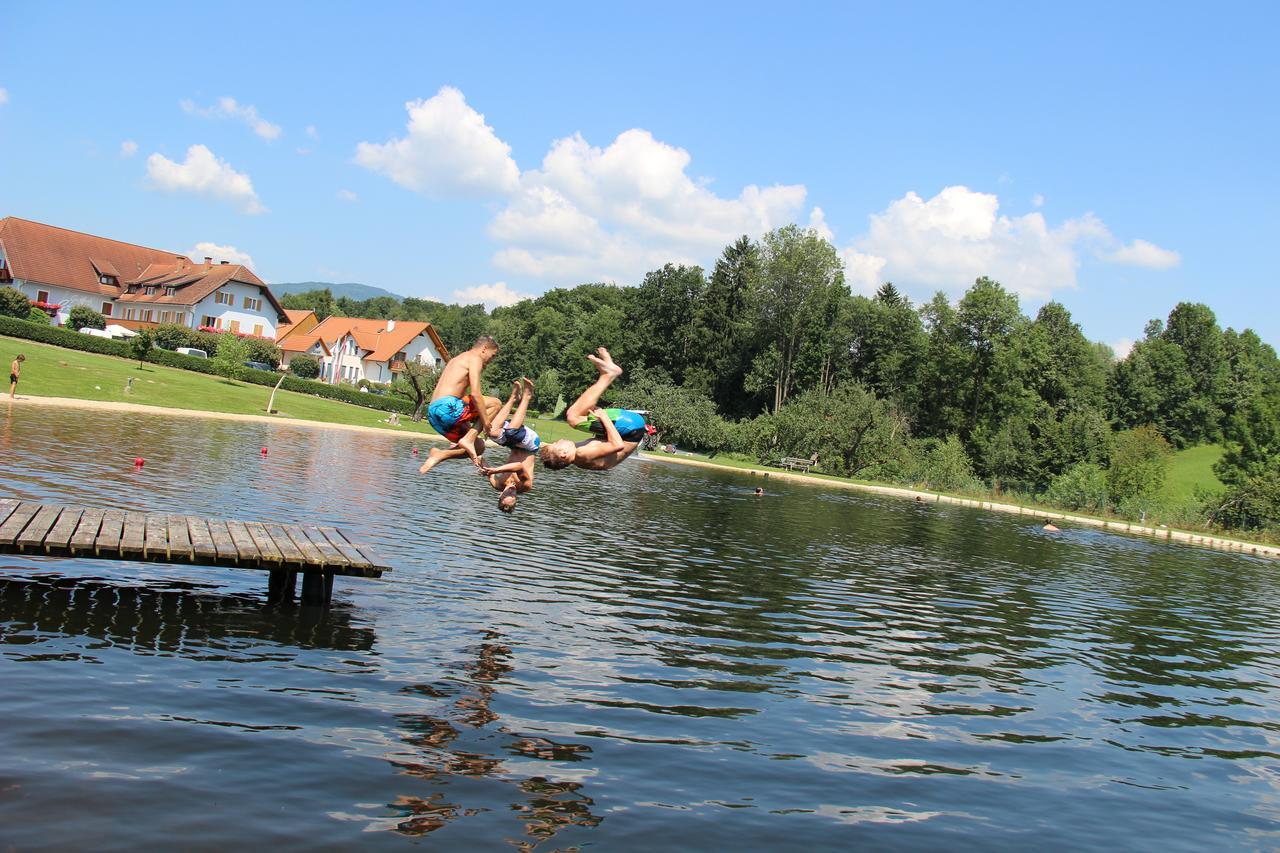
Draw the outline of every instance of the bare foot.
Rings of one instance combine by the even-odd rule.
[[[585,357],[596,365],[599,371],[603,375],[609,375],[615,378],[622,375],[623,371],[620,367],[615,364],[608,352],[605,348],[601,347],[596,351],[601,354],[599,356],[589,354]]]
[[[531,400],[535,389],[534,382],[527,377],[522,377],[521,381],[523,385],[524,392]]]
[[[446,457],[445,451],[436,448],[431,448],[428,452],[428,459],[419,469],[420,474],[427,474]]]
[[[517,402],[521,397],[522,389],[520,380],[515,380],[513,383],[511,398],[512,402]]]

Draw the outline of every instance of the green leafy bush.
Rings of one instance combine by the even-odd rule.
[[[922,485],[927,488],[954,491],[972,490],[979,482],[974,472],[972,464],[959,438],[953,434],[944,441],[936,439],[925,439],[914,443],[908,455],[915,463],[909,467],[908,482]]]
[[[31,307],[29,298],[19,290],[13,287],[0,287],[0,315],[25,319],[28,315]]]
[[[140,366],[151,352],[154,346],[153,337],[149,329],[143,329],[130,339],[128,344],[130,356],[139,361]]]
[[[34,306],[29,306],[28,313],[25,319],[29,322],[44,325],[50,325],[50,316],[43,310]]]
[[[153,340],[157,346],[167,350],[174,350],[180,347],[194,347],[199,348],[194,336],[195,332],[187,327],[179,324],[168,323],[159,325],[153,329]]]
[[[1128,504],[1135,507],[1154,501],[1162,488],[1167,471],[1171,449],[1164,437],[1154,427],[1144,426],[1114,434],[1111,439],[1107,484],[1110,499],[1118,507]]]
[[[1095,463],[1081,462],[1073,466],[1063,473],[1053,478],[1044,496],[1045,502],[1071,510],[1086,510],[1099,511],[1105,509],[1107,502],[1107,472]]]
[[[106,316],[84,305],[75,305],[70,309],[66,326],[77,331],[83,328],[105,329],[106,323]]]
[[[294,375],[304,379],[314,379],[319,376],[321,367],[318,359],[312,356],[299,354],[295,356],[290,360],[289,369]]]

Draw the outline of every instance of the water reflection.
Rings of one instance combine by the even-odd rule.
[[[13,660],[38,659],[40,646],[70,637],[84,637],[142,655],[189,655],[211,660],[222,659],[246,662],[278,657],[283,649],[326,649],[361,652],[374,648],[375,634],[371,627],[353,624],[348,613],[338,607],[328,612],[318,608],[264,609],[259,595],[225,595],[197,584],[174,581],[144,587],[102,578],[70,578],[57,575],[17,577],[0,568],[0,644],[31,647],[25,654],[9,653]],[[248,645],[258,648],[255,654],[245,650]],[[83,652],[64,653],[78,658]]]
[[[397,722],[405,732],[404,742],[414,747],[419,761],[393,760],[392,765],[408,776],[440,783],[453,776],[494,778],[516,789],[521,796],[509,807],[518,815],[528,839],[510,841],[520,850],[532,850],[567,827],[596,827],[603,819],[590,811],[594,802],[577,781],[552,779],[545,775],[520,776],[500,753],[546,762],[586,761],[592,749],[585,744],[555,741],[541,736],[520,736],[504,725],[496,725],[500,716],[491,708],[498,684],[512,671],[511,652],[497,632],[487,631],[482,642],[469,650],[476,658],[452,666],[460,675],[436,682],[405,687],[404,692],[433,699],[451,699],[444,716],[421,714],[398,714]],[[401,815],[395,826],[397,832],[415,837],[439,830],[457,818],[474,816],[488,810],[482,807],[466,808],[446,800],[445,791],[425,796],[403,795],[389,806]]]

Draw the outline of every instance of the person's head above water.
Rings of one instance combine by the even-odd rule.
[[[499,346],[493,337],[488,335],[481,335],[474,342],[472,349],[479,352],[483,361],[487,364],[499,351]]]
[[[765,493],[762,487],[756,487],[755,490],[755,495],[757,496],[761,496]]]
[[[561,439],[554,442],[543,444],[539,450],[539,457],[543,465],[550,470],[559,470],[569,466],[574,462],[577,454],[577,446],[571,439]]]
[[[518,497],[518,491],[514,485],[507,485],[499,495],[498,506],[501,511],[509,514],[513,513],[517,503]]]

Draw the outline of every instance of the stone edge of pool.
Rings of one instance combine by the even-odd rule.
[[[916,499],[1012,514],[1065,521],[1115,532],[1126,533],[1273,559],[1280,559],[1280,546],[1272,546],[1166,528],[1155,528],[1123,521],[1113,521],[984,500],[963,498],[904,488],[815,478],[784,471],[763,472],[752,469],[737,469],[701,460],[645,452],[644,458],[660,462],[775,478],[814,486],[858,491],[894,497]],[[61,408],[77,408],[101,411],[167,415],[342,430],[442,442],[442,437],[433,434],[404,432],[380,427],[322,422],[260,415],[214,412],[108,401],[97,401],[58,397],[27,396],[15,398],[10,404],[31,404]]]

